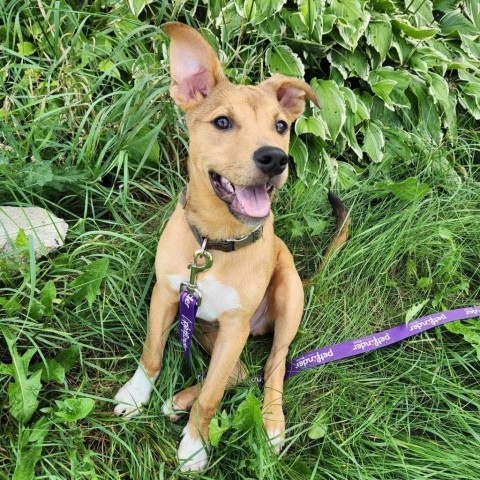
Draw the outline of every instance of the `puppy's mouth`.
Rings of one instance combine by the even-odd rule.
[[[248,186],[242,185],[235,185],[226,178],[215,172],[210,172],[209,175],[213,189],[218,197],[226,203],[231,213],[243,222],[257,223],[267,218],[270,212],[271,200],[271,196],[274,190],[274,185],[268,182]]]

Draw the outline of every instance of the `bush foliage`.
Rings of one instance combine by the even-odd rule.
[[[181,348],[174,337],[167,344],[164,365],[151,402],[141,417],[126,424],[112,415],[112,395],[135,371],[145,333],[156,243],[185,180],[186,128],[169,97],[168,49],[161,25],[168,21],[182,21],[198,27],[217,51],[232,82],[255,83],[276,72],[305,78],[317,92],[323,108],[309,107],[296,123],[291,148],[295,169],[275,205],[277,231],[293,251],[300,275],[308,280],[305,314],[290,355],[378,331],[427,312],[477,304],[480,298],[480,174],[478,121],[480,117],[480,8],[478,0],[207,0],[35,0],[0,0],[0,205],[42,205],[69,223],[65,245],[54,255],[36,259],[31,238],[21,231],[13,252],[0,252],[0,479],[29,480],[34,478],[117,479],[178,479],[176,451],[183,425],[172,425],[159,415],[161,403],[191,380],[180,367]],[[280,460],[273,456],[263,435],[258,388],[247,381],[225,396],[221,413],[212,423],[212,443],[219,446],[204,478],[312,479],[439,479],[480,478],[478,458],[480,329],[476,320],[451,325],[381,352],[311,370],[290,380],[284,389],[289,439]],[[325,198],[326,186],[340,190],[353,215],[353,235],[340,254],[318,269],[333,224]],[[267,338],[250,341],[242,355],[252,373],[262,369],[272,341]],[[204,371],[208,362],[194,345],[194,362]]]

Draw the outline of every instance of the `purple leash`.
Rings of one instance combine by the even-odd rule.
[[[201,304],[202,298],[200,291],[197,289],[196,276],[200,273],[209,269],[213,263],[213,259],[210,253],[204,249],[208,239],[205,239],[201,248],[194,253],[193,262],[189,264],[190,274],[190,281],[181,283],[180,287],[179,310],[179,339],[185,354],[189,368],[191,364],[190,348],[194,330],[197,311]],[[205,261],[201,265],[197,263],[198,259],[202,259]]]
[[[295,358],[286,364],[285,380],[305,370],[346,358],[358,355],[382,348],[443,324],[459,320],[480,317],[480,305],[441,312],[426,316],[417,319],[391,328],[375,334],[344,342],[323,347],[306,353]],[[179,339],[190,367],[190,349],[197,311],[201,303],[202,298],[196,284],[196,277],[199,273],[209,269],[213,262],[211,254],[204,250],[205,241],[202,248],[195,252],[193,261],[189,266],[191,271],[189,283],[185,282],[181,284],[179,304]],[[256,376],[258,383],[263,384],[263,374]],[[205,260],[201,266],[196,262],[199,258]]]
[[[382,348],[449,322],[478,317],[480,316],[480,305],[441,312],[419,318],[406,324],[401,324],[389,329],[375,334],[344,342],[327,346],[308,352],[297,357],[287,363],[285,380],[303,371],[335,361],[355,356]],[[180,295],[180,305],[179,338],[190,366],[190,347],[197,308],[197,298],[184,290]],[[264,382],[261,374],[255,377],[260,385]]]
[[[198,308],[198,303],[197,298],[194,294],[190,294],[186,289],[180,293],[179,310],[179,339],[185,354],[189,368],[191,365],[191,360],[190,349],[195,323],[196,316]]]
[[[405,324],[401,324],[387,330],[367,336],[341,343],[331,345],[314,350],[297,357],[287,364],[285,380],[305,370],[319,366],[324,364],[358,355],[382,348],[438,326],[451,322],[480,316],[480,306],[474,306],[441,312],[419,318]]]

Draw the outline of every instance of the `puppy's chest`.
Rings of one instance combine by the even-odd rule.
[[[207,275],[197,282],[197,287],[202,296],[202,301],[197,313],[198,318],[208,321],[215,321],[224,313],[237,308],[241,307],[240,299],[237,290],[220,282],[213,275]],[[172,287],[177,290],[180,288],[180,284],[189,280],[186,276],[178,275],[169,275],[168,279]]]

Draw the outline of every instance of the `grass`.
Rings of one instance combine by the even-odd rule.
[[[16,465],[26,466],[36,444],[42,448],[35,469],[35,479],[177,479],[176,450],[184,421],[172,425],[159,414],[162,402],[192,380],[182,365],[181,349],[173,334],[166,347],[165,363],[152,400],[142,415],[127,422],[112,415],[112,395],[134,372],[145,334],[156,243],[185,181],[186,131],[168,97],[168,76],[162,53],[163,39],[156,25],[124,17],[125,10],[102,8],[102,2],[94,2],[87,14],[62,2],[60,11],[42,2],[44,10],[17,0],[0,5],[0,34],[4,42],[0,72],[0,197],[2,205],[38,205],[68,220],[70,228],[65,246],[52,256],[33,260],[24,246],[15,253],[0,253],[0,325],[13,333],[19,353],[36,349],[32,362],[44,362],[70,346],[80,347],[80,356],[62,381],[43,381],[33,419],[23,424],[12,417],[8,396],[10,376],[0,372],[0,479],[11,479]],[[418,131],[421,153],[415,158],[392,158],[380,164],[361,165],[354,183],[340,193],[351,210],[353,225],[350,242],[319,271],[321,255],[333,227],[325,194],[330,182],[328,166],[320,164],[318,176],[307,185],[293,174],[275,204],[277,231],[293,251],[300,274],[307,282],[305,315],[290,355],[374,332],[404,321],[408,308],[426,301],[421,314],[480,303],[480,136],[475,125],[466,120],[454,144],[429,145]],[[271,453],[259,428],[229,428],[212,454],[208,470],[194,478],[215,479],[417,479],[454,480],[480,478],[478,447],[480,427],[480,370],[473,345],[442,327],[386,349],[305,372],[287,382],[284,396],[288,430],[287,444],[279,459]],[[110,262],[98,296],[90,304],[71,283],[95,261],[107,257]],[[59,401],[94,398],[96,408],[85,417],[71,422],[58,421]],[[231,420],[249,394],[261,399],[261,389],[248,381],[226,394],[221,408]],[[398,183],[412,176],[428,187],[427,193],[405,202],[386,190],[385,184]],[[271,338],[251,340],[243,355],[253,374],[264,365]],[[34,423],[43,417],[51,429],[40,441],[25,442]],[[50,280],[56,291],[51,313],[38,305]],[[178,12],[165,1],[155,23],[178,17]],[[34,37],[36,52],[22,56],[15,45]],[[4,339],[0,339],[0,363],[12,362]],[[323,428],[324,437],[314,440],[308,435],[313,424]],[[208,360],[195,348],[196,368],[204,369]],[[39,34],[36,25],[53,25],[49,34]]]

